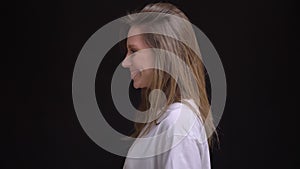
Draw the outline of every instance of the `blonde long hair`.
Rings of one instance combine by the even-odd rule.
[[[179,37],[176,39],[188,39],[188,46],[184,43],[171,37],[166,36],[159,34],[147,33],[142,35],[147,45],[153,48],[162,49],[171,52],[178,57],[188,66],[192,73],[187,73],[186,69],[175,60],[170,63],[170,60],[161,58],[155,60],[155,65],[162,68],[162,70],[169,70],[175,72],[176,77],[172,77],[167,73],[158,69],[153,70],[153,77],[149,88],[143,88],[142,91],[141,102],[139,108],[140,111],[155,112],[160,111],[159,117],[163,114],[170,104],[177,102],[182,102],[192,108],[193,107],[182,99],[193,99],[200,111],[194,111],[199,118],[203,120],[206,133],[212,136],[211,132],[216,134],[206,90],[204,66],[200,58],[200,51],[192,25],[176,21],[169,17],[164,17],[158,21],[156,17],[150,16],[142,19],[139,19],[132,17],[127,21],[130,26],[138,26],[151,27],[155,27],[155,24],[151,24],[154,20],[159,23],[160,31],[166,32],[166,34],[172,34],[173,37]],[[169,3],[157,3],[153,4],[149,4],[136,13],[149,12],[156,12],[173,15],[182,18],[186,21],[190,21],[185,14],[175,6]],[[153,125],[157,125],[157,117],[155,120],[147,123],[141,123],[135,122],[134,126],[135,130],[131,137],[139,137],[148,132]],[[154,97],[149,97],[149,95],[153,89],[161,89],[165,94],[166,98],[162,98],[162,95],[154,95]],[[208,137],[208,141],[211,146],[212,143],[212,137]],[[180,82],[181,87],[177,84]],[[179,90],[184,88],[184,91]],[[161,101],[165,99],[165,102]]]

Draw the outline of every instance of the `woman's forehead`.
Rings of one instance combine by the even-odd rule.
[[[127,46],[139,46],[143,44],[144,44],[143,36],[141,35],[134,35],[136,36],[131,36],[127,38]]]
[[[143,47],[149,46],[147,45],[146,44],[144,40],[144,36],[141,36],[143,35],[139,33],[141,33],[140,28],[134,27],[133,27],[128,31],[127,46]]]
[[[128,37],[136,35],[140,35],[144,33],[142,30],[142,26],[131,26],[128,32],[127,37]]]

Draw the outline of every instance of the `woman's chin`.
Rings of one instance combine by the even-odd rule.
[[[133,87],[136,89],[144,88],[147,86],[145,84],[138,80],[133,80]]]
[[[134,88],[137,89],[141,88],[140,84],[134,80],[133,85]]]

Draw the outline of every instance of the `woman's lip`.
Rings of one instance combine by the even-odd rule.
[[[133,78],[140,72],[137,68],[137,70],[131,71],[131,79],[135,79]]]

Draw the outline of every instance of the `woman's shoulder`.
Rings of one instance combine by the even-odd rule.
[[[157,123],[174,124],[172,123],[178,120],[178,118],[189,117],[194,117],[190,115],[196,115],[196,114],[195,110],[199,111],[199,110],[196,106],[196,105],[192,99],[185,99],[185,103],[186,101],[189,105],[186,104],[182,102],[176,102],[171,104],[167,107],[166,111],[162,113],[162,115],[157,119]],[[190,105],[194,106],[193,107],[193,109],[191,109]],[[187,116],[188,115],[190,116]]]
[[[185,100],[189,105],[186,104],[181,102],[177,102],[170,105],[166,111],[157,121],[159,123],[158,127],[159,133],[167,131],[169,136],[174,137],[174,136],[185,137],[196,139],[202,142],[202,141],[206,141],[206,136],[204,127],[202,123],[202,120],[197,115],[195,111],[199,111],[199,110],[193,100],[189,99],[191,100]],[[192,106],[193,108],[189,107]]]

